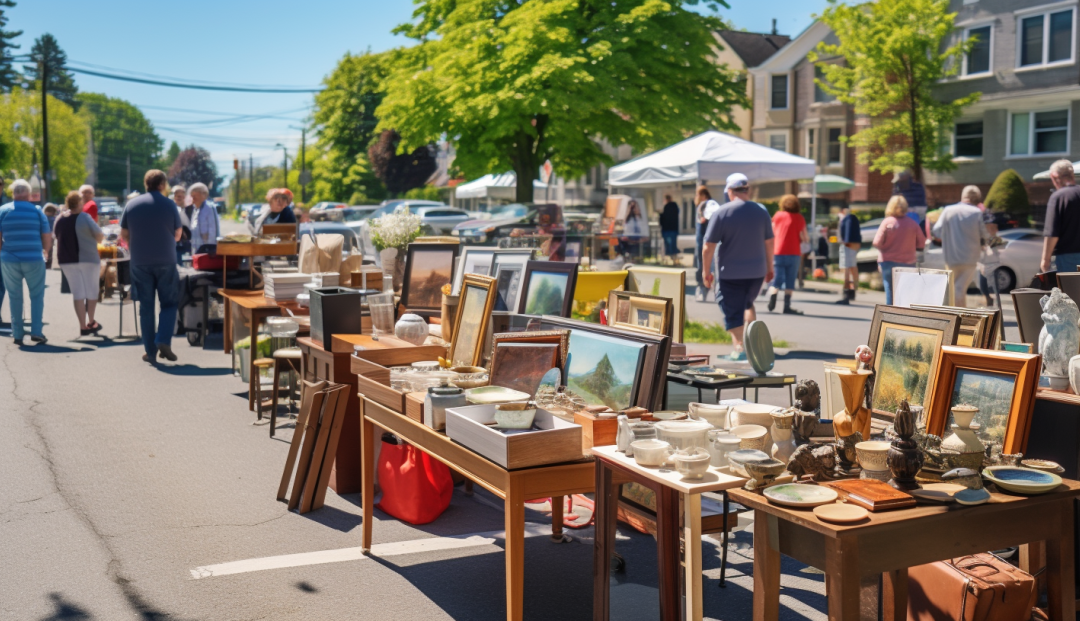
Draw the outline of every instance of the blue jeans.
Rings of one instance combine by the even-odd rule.
[[[1055,256],[1055,263],[1056,271],[1061,272],[1074,272],[1078,271],[1076,266],[1080,265],[1080,253],[1067,253],[1065,254],[1060,254]]]
[[[176,326],[179,297],[179,275],[175,265],[132,265],[131,270],[132,287],[139,304],[140,328],[145,351],[153,360],[157,353],[157,345],[170,345]],[[161,307],[156,330],[155,329],[155,293]]]
[[[4,286],[9,295],[12,321],[12,337],[21,340],[25,334],[23,319],[23,281],[25,280],[30,297],[31,313],[31,336],[43,336],[43,312],[46,268],[44,260],[29,262],[5,262],[0,265]]]
[[[674,255],[678,254],[677,241],[678,235],[678,231],[663,231],[662,234],[666,255]]]
[[[2,275],[0,275],[0,309],[2,309],[4,299],[6,290],[3,280]],[[2,264],[0,264],[0,274],[2,274]]]
[[[886,305],[893,305],[892,270],[897,267],[915,267],[914,263],[904,263],[888,261],[879,261],[879,269],[882,275],[883,279],[884,290],[886,295]]]
[[[770,286],[780,290],[794,290],[796,286],[798,268],[800,263],[801,255],[774,255],[774,268],[775,276]]]

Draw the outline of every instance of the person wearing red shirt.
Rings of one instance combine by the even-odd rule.
[[[98,206],[94,200],[95,194],[95,190],[93,186],[88,184],[84,184],[79,188],[79,192],[83,201],[83,207],[82,212],[88,214],[96,225],[98,222]]]
[[[775,277],[768,290],[769,297],[768,310],[774,311],[779,290],[784,289],[784,314],[802,315],[804,312],[791,308],[791,301],[802,254],[802,244],[809,242],[806,221],[800,212],[802,208],[796,195],[788,194],[779,199],[780,210],[773,216],[772,223],[775,240],[774,263]]]

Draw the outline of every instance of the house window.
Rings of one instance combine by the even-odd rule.
[[[817,162],[816,141],[816,129],[812,128],[807,129],[806,152],[805,156],[809,159],[811,159]]]
[[[1010,115],[1010,142],[1009,155],[1016,156],[1054,154],[1064,154],[1068,152],[1069,122],[1069,110],[1014,113]]]
[[[977,121],[959,122],[955,124],[954,141],[954,147],[953,154],[957,157],[966,157],[977,158],[983,156],[983,121]]]
[[[827,139],[828,165],[838,165],[842,164],[843,146],[841,142],[842,128],[828,128]]]
[[[775,75],[771,76],[771,109],[786,109],[788,106],[788,76],[785,74],[781,75]]]
[[[778,134],[770,134],[768,137],[768,146],[773,149],[787,152],[787,135],[782,133]]]
[[[835,96],[825,91],[820,84],[819,81],[825,81],[825,76],[823,70],[819,65],[815,65],[814,70],[815,81],[814,88],[814,101],[818,103],[825,103],[832,102],[836,100]]]
[[[1033,15],[1024,15],[1018,18],[1018,66],[1029,67],[1073,62],[1074,7],[1062,10]]]
[[[992,25],[968,28],[965,33],[966,39],[973,41],[972,48],[965,58],[964,75],[976,75],[991,72]]]

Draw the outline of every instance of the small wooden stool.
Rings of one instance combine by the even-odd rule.
[[[260,358],[253,361],[254,368],[249,379],[249,398],[253,399],[258,418],[258,420],[262,421],[263,408],[270,404],[264,402],[262,391],[261,372],[274,366],[274,360],[270,358]],[[276,387],[273,392],[276,394]]]
[[[276,350],[273,355],[273,386],[272,405],[270,415],[270,436],[274,437],[275,433],[276,417],[278,409],[278,397],[280,382],[280,374],[283,366],[287,366],[286,371],[291,374],[295,373],[298,378],[300,374],[300,368],[302,357],[301,350],[297,347],[289,347]],[[289,403],[291,409],[294,399],[290,383],[289,394]]]

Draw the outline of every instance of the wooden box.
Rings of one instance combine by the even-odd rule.
[[[426,392],[412,392],[406,394],[405,408],[404,412],[405,416],[420,423],[424,424],[424,404],[426,396]]]
[[[397,413],[406,414],[406,398],[408,393],[396,390],[390,387],[390,367],[407,365],[411,363],[434,360],[440,354],[432,355],[432,347],[428,346],[416,347],[410,346],[405,348],[381,350],[365,350],[351,355],[350,366],[351,370],[357,377],[357,388],[359,393]],[[436,349],[446,351],[441,346]]]
[[[598,418],[595,414],[588,412],[579,412],[574,414],[574,420],[582,429],[582,445],[583,455],[591,456],[590,449],[594,446],[615,445],[616,441],[618,426],[617,418]]]
[[[495,405],[477,405],[446,409],[446,435],[453,440],[508,470],[582,460],[581,425],[567,422],[542,409],[537,409],[535,424],[542,429],[531,431],[517,431],[506,434],[483,423],[494,419]]]
[[[363,289],[365,284],[367,289],[383,290],[382,277],[382,271],[377,268],[374,269],[363,269],[350,272],[350,286],[354,288],[359,288]],[[366,283],[365,280],[365,271],[366,273]]]

